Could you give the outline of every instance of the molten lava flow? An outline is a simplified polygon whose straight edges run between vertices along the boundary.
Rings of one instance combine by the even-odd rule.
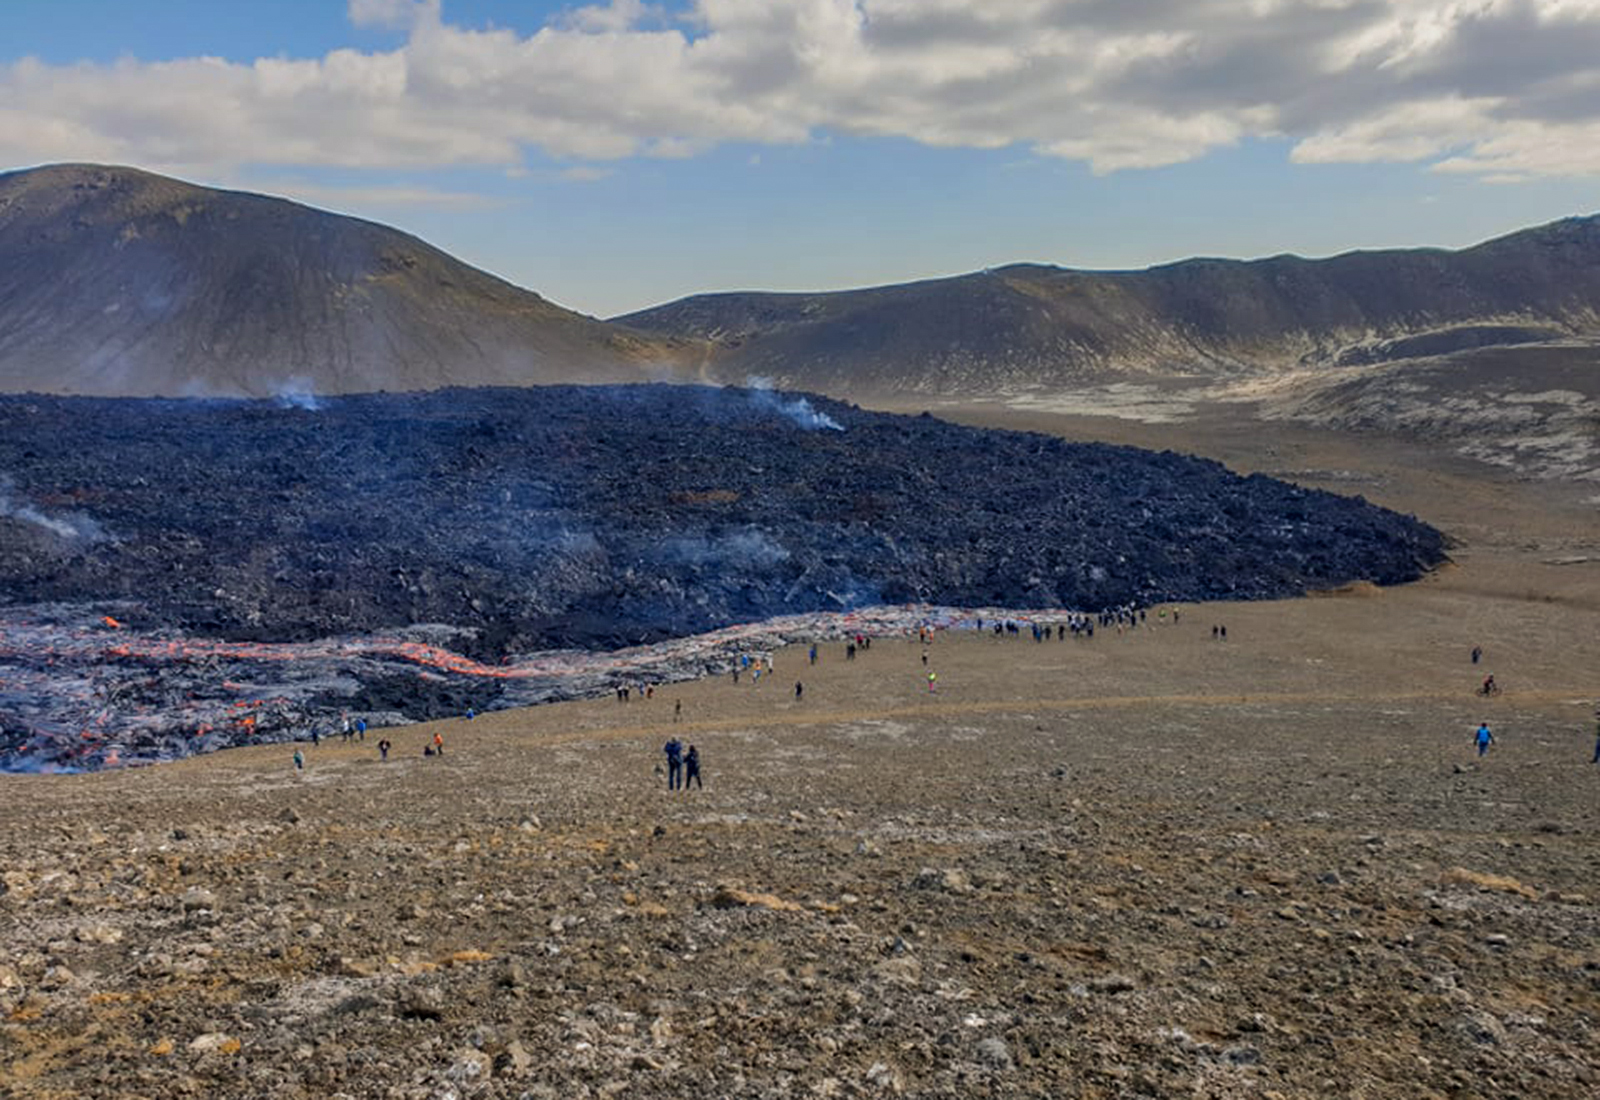
[[[1048,621],[1065,616],[987,609],[970,612],[918,605],[783,617],[648,646],[609,652],[553,651],[523,655],[490,666],[429,642],[401,636],[328,639],[302,643],[249,643],[141,633],[119,625],[115,642],[106,636],[107,615],[87,614],[75,619],[56,606],[26,618],[26,609],[0,609],[0,748],[0,770],[38,771],[55,765],[80,770],[145,763],[242,744],[281,741],[337,730],[341,714],[360,710],[373,727],[428,717],[604,694],[619,686],[684,680],[728,670],[741,655],[765,656],[788,642],[865,635],[892,635],[969,625],[974,618]]]

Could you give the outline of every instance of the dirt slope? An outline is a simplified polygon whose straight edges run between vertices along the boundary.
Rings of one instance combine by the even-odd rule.
[[[474,385],[637,380],[656,375],[685,349],[681,343],[609,327],[464,264],[411,236],[386,227],[259,195],[215,190],[123,167],[61,165],[0,175],[0,391],[127,396],[302,395]]]

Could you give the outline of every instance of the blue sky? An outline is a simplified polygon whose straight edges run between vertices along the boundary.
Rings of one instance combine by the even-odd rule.
[[[1136,267],[1195,255],[1327,254],[1363,246],[1460,245],[1557,217],[1600,210],[1600,0],[880,0],[711,0],[655,5],[629,0],[594,5],[438,0],[285,0],[269,5],[192,0],[5,0],[0,5],[0,167],[79,159],[132,164],[206,183],[272,192],[392,224],[565,305],[604,316],[711,289],[834,289],[950,274],[1021,260],[1085,267]]]

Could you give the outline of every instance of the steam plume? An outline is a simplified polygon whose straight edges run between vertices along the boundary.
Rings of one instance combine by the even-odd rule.
[[[74,513],[57,516],[46,515],[31,504],[16,498],[14,485],[9,478],[0,476],[0,517],[6,517],[38,526],[65,540],[94,542],[106,538],[103,529],[90,517]]]
[[[843,431],[844,427],[831,417],[814,409],[805,397],[786,399],[774,391],[774,382],[770,378],[758,376],[747,377],[746,385],[752,391],[752,400],[760,407],[772,410],[790,419],[805,430],[830,430]]]

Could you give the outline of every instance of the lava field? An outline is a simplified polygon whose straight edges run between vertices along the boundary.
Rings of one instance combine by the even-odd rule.
[[[1095,610],[1119,605],[1279,597],[1363,579],[1385,584],[1409,581],[1444,559],[1443,536],[1418,520],[1367,503],[1259,476],[1241,477],[1210,460],[871,412],[818,397],[688,385],[453,390],[277,401],[0,397],[0,603],[10,624],[102,620],[130,641],[84,650],[136,664],[184,638],[283,646],[425,629],[452,653],[489,665],[557,649],[606,650],[665,641],[779,616],[899,604]],[[13,639],[0,660],[0,727],[25,730],[42,719],[20,717],[6,686],[49,660]],[[424,718],[460,701],[407,670],[384,710]],[[446,660],[431,675],[472,677]]]

